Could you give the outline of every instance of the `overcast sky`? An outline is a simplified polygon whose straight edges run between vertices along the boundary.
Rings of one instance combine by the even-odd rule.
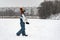
[[[44,1],[45,0],[0,0],[0,7],[35,7],[39,6],[40,3]]]

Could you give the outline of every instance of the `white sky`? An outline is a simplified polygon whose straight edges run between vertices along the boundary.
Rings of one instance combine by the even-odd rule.
[[[35,7],[39,6],[40,3],[44,1],[45,0],[0,0],[0,7]]]

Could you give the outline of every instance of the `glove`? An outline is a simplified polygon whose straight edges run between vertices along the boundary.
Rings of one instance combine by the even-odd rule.
[[[26,24],[29,24],[29,22],[26,22]]]

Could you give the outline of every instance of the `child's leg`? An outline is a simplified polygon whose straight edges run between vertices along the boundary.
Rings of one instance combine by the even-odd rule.
[[[25,23],[23,23],[22,28],[22,35],[25,35]]]
[[[22,30],[23,22],[22,24],[22,19],[20,19],[20,24],[21,28],[17,33],[18,36],[21,34],[23,29]]]

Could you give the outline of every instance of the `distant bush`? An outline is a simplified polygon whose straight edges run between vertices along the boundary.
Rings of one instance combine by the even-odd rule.
[[[0,12],[0,16],[16,16],[16,14],[19,15],[17,13],[10,9],[9,10],[1,11]]]
[[[51,14],[55,14],[60,13],[60,1],[54,1],[56,2],[49,1],[41,3],[41,7],[38,7],[38,11],[40,18],[45,19],[51,15]]]

